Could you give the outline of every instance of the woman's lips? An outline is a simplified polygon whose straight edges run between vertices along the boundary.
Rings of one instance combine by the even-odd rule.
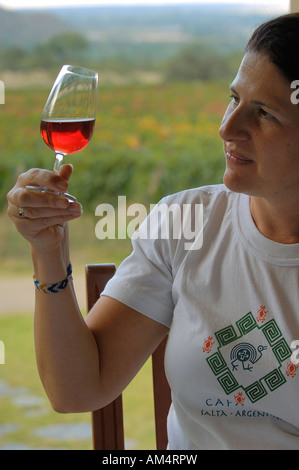
[[[252,163],[252,160],[242,155],[232,151],[226,150],[226,156],[228,161],[237,164],[247,164]]]

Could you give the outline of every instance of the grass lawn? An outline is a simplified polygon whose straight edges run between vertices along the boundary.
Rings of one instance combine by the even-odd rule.
[[[51,409],[39,380],[35,362],[32,330],[33,322],[31,314],[10,315],[0,315],[0,336],[5,345],[5,365],[0,365],[0,450],[14,446],[19,448],[38,449],[49,448],[53,449],[82,450],[90,450],[92,446],[88,431],[91,421],[89,413],[64,415],[58,414]],[[124,393],[125,432],[128,449],[153,449],[155,445],[154,432],[151,375],[151,365],[149,361]],[[66,426],[66,438],[60,435],[59,428],[73,423],[75,430],[78,425],[82,425],[83,435],[81,439],[72,438],[67,440],[68,430]],[[53,437],[52,426],[58,426],[57,431]],[[43,436],[48,427],[48,437]],[[83,438],[87,431],[87,438]]]

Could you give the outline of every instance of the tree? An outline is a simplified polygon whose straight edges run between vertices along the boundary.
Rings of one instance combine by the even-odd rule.
[[[26,51],[25,51],[20,47],[16,46],[12,46],[2,51],[1,56],[1,67],[4,71],[4,69],[14,70],[18,70],[23,67],[22,66],[23,61],[26,56]]]
[[[174,81],[186,80],[189,81],[199,80],[206,81],[214,79],[219,79],[226,78],[231,75],[231,67],[230,60],[223,54],[214,49],[198,44],[194,44],[183,49],[166,65],[166,75],[169,80]]]
[[[87,40],[84,37],[77,33],[67,33],[59,35],[53,37],[44,43],[36,47],[32,53],[29,60],[30,66],[46,68],[51,68],[54,66],[66,63],[72,63],[84,61],[84,56],[89,44]]]

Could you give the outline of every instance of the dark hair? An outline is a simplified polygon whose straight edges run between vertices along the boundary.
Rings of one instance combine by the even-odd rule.
[[[278,17],[267,22],[258,27],[253,34],[246,47],[245,52],[257,52],[265,54],[268,56],[270,61],[277,66],[286,78],[291,82],[295,80],[299,80],[299,59],[298,55],[299,51],[299,13],[290,14]]]

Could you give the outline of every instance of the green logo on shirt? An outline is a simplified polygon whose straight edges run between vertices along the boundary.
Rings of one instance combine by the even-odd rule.
[[[236,326],[231,325],[220,330],[215,333],[218,343],[217,351],[206,359],[210,368],[216,377],[218,382],[227,395],[232,393],[239,389],[243,390],[250,401],[254,403],[258,401],[284,384],[287,380],[281,369],[284,362],[291,357],[292,351],[283,336],[275,320],[272,319],[266,322],[263,317],[262,326],[260,326],[251,312],[250,312],[236,322]]]

